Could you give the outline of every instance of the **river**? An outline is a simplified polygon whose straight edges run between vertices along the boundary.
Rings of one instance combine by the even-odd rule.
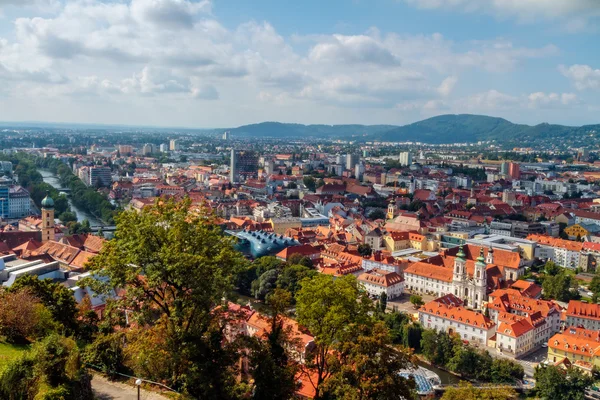
[[[75,214],[79,223],[86,219],[88,220],[91,226],[101,226],[105,225],[104,223],[89,213],[82,210],[76,207],[69,197],[68,201],[71,209]],[[43,178],[44,182],[49,184],[58,190],[63,189],[57,176],[48,170],[44,170],[40,169],[39,171]]]
[[[417,365],[422,367],[437,374],[440,378],[440,380],[443,385],[452,384],[457,384],[460,382],[460,378],[448,372],[435,367],[428,364],[419,360],[416,363]]]

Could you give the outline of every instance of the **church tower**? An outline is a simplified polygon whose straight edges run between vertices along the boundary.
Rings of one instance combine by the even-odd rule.
[[[41,233],[42,231],[42,242],[46,242],[55,239],[54,212],[54,202],[48,193],[41,203],[42,223]]]
[[[387,215],[387,219],[389,220],[394,219],[396,210],[397,208],[395,201],[396,200],[391,200],[388,206]]]
[[[462,243],[460,246],[454,262],[453,283],[455,297],[456,296],[463,299],[468,295],[468,287],[467,289],[468,280],[466,264],[466,256],[463,249]]]
[[[494,251],[492,246],[490,244],[490,248],[489,246],[488,251],[486,259],[486,264],[493,264],[494,262]]]
[[[474,283],[472,302],[473,308],[478,309],[480,308],[483,301],[485,301],[487,293],[487,278],[486,269],[487,267],[484,256],[484,251],[483,247],[481,247],[479,256],[475,264],[473,279],[473,285]]]

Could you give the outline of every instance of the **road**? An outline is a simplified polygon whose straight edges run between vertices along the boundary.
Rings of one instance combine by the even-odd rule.
[[[123,383],[110,381],[102,376],[97,374],[93,374],[92,387],[94,394],[97,400],[137,400],[137,389],[134,387]],[[140,400],[167,400],[167,397],[165,397],[156,393],[147,391],[142,389],[140,392]]]
[[[492,357],[501,358],[506,358],[511,359],[517,362],[523,366],[525,375],[529,377],[529,378],[533,378],[536,366],[547,358],[547,348],[541,347],[534,351],[535,352],[530,353],[525,356],[518,359],[513,358],[498,352],[495,349],[487,348]]]

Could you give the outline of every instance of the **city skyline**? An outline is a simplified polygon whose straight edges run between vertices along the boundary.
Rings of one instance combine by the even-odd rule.
[[[536,124],[542,122],[576,125],[596,123],[600,104],[600,55],[594,50],[600,11],[600,4],[593,1],[555,1],[550,5],[537,1],[510,2],[457,0],[333,1],[323,7],[314,0],[292,5],[274,1],[245,2],[193,1],[183,0],[81,1],[42,0],[22,2],[0,0],[0,121],[33,121],[118,124],[140,126],[231,127],[264,121],[337,124],[353,123],[402,125],[440,114],[467,113],[497,116],[519,123]]]

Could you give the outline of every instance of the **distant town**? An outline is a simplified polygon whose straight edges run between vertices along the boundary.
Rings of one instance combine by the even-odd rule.
[[[0,132],[0,283],[7,290],[25,276],[48,279],[69,289],[79,307],[84,301],[102,322],[108,304],[124,295],[117,289],[102,293],[90,282],[99,279],[90,267],[109,242],[121,240],[120,213],[143,215],[163,203],[189,201],[190,212],[208,216],[252,268],[235,278],[234,294],[227,302],[239,314],[228,322],[244,335],[259,337],[271,328],[264,310],[271,295],[283,288],[296,297],[303,278],[326,276],[337,283],[353,275],[361,290],[382,313],[382,319],[396,335],[394,344],[403,344],[421,361],[398,372],[415,384],[414,393],[423,396],[439,395],[462,379],[476,385],[502,385],[526,394],[545,381],[541,367],[583,374],[583,391],[593,398],[600,360],[600,194],[600,153],[594,148],[511,147],[491,141],[447,145],[410,142],[382,142],[368,139],[288,138],[255,138],[218,130],[205,131],[39,128],[5,127]],[[298,317],[289,312],[284,323],[300,342],[291,357],[300,365],[307,364],[319,339],[303,319],[301,304]],[[505,361],[513,373],[497,381],[480,376],[457,356],[471,350],[474,359],[491,356],[487,370]],[[306,376],[296,373],[295,398],[320,398],[325,388],[310,369]],[[459,339],[451,355],[439,354],[444,338],[430,332]],[[293,300],[302,303],[301,294]]]

